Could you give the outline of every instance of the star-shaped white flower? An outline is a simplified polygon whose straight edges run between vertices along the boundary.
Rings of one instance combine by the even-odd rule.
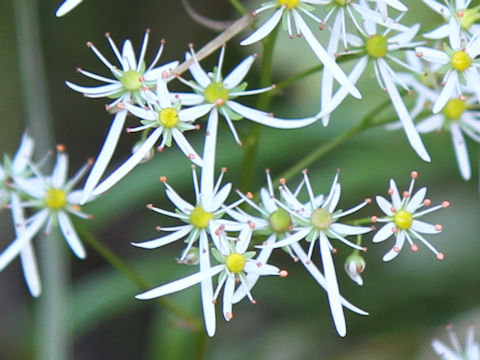
[[[427,189],[424,187],[412,194],[415,180],[418,176],[418,172],[414,171],[410,174],[412,179],[408,191],[404,191],[401,198],[398,189],[394,180],[390,179],[390,188],[387,193],[391,196],[391,203],[381,196],[376,196],[377,204],[386,216],[382,218],[376,216],[372,217],[372,222],[383,222],[387,223],[377,231],[372,240],[376,243],[381,242],[395,235],[395,244],[392,249],[385,254],[383,258],[384,261],[389,261],[395,258],[400,252],[406,239],[410,245],[411,250],[415,252],[419,250],[418,245],[414,244],[413,239],[419,240],[433,252],[439,260],[443,260],[446,256],[439,251],[424,238],[422,234],[436,234],[441,232],[443,228],[440,224],[433,225],[420,220],[422,216],[442,208],[446,208],[450,206],[449,201],[443,201],[441,205],[434,206],[428,209],[420,210],[424,207],[431,206],[431,200],[425,198]]]
[[[479,343],[475,339],[475,330],[472,325],[467,328],[464,348],[463,349],[456,335],[453,331],[451,324],[447,328],[449,335],[452,347],[446,345],[438,339],[433,340],[431,344],[433,348],[437,355],[439,355],[442,360],[480,360],[480,347]]]
[[[127,103],[118,103],[132,114],[141,119],[142,125],[134,128],[128,128],[126,132],[151,131],[140,144],[131,157],[120,166],[93,190],[92,195],[97,196],[107,191],[130,172],[136,166],[149,154],[161,138],[163,139],[157,148],[158,151],[163,151],[165,146],[170,147],[173,139],[182,152],[194,163],[200,166],[203,166],[203,161],[187,140],[183,134],[184,131],[196,129],[191,119],[184,119],[183,113],[189,109],[181,110],[181,106],[180,101],[172,102],[172,97],[167,88],[167,82],[163,79],[158,79],[155,95],[152,99],[147,98],[148,107],[142,107]],[[102,163],[99,167],[106,167]]]
[[[417,55],[426,61],[442,66],[441,70],[445,73],[442,84],[443,88],[433,106],[433,112],[438,114],[444,107],[449,99],[462,95],[465,88],[467,92],[474,92],[480,101],[480,75],[478,71],[479,64],[475,59],[480,53],[480,37],[476,36],[471,38],[466,44],[460,36],[458,27],[450,27],[451,32],[449,37],[450,47],[446,46],[444,50],[440,50],[424,47],[416,47]]]
[[[287,205],[277,201],[278,205],[288,212],[294,220],[295,225],[291,235],[271,245],[274,248],[294,245],[303,239],[310,243],[305,262],[309,262],[312,256],[314,245],[318,242],[326,282],[325,286],[334,323],[339,336],[346,336],[346,326],[341,297],[339,291],[332,254],[334,249],[330,242],[329,238],[339,240],[352,248],[364,251],[364,248],[348,240],[345,236],[364,234],[371,231],[371,227],[364,227],[348,225],[337,222],[340,218],[353,213],[364,207],[371,200],[369,199],[346,211],[336,210],[341,195],[341,187],[338,182],[338,173],[335,177],[328,195],[324,200],[324,195],[314,196],[306,170],[304,170],[304,184],[308,194],[309,202],[305,204],[300,203],[284,183],[280,188],[282,197]]]
[[[29,166],[35,177],[27,179],[16,177],[15,182],[16,186],[27,195],[27,200],[20,206],[36,208],[37,212],[29,218],[17,233],[17,237],[0,255],[0,271],[4,269],[30,242],[35,235],[44,227],[44,234],[48,234],[52,226],[58,225],[69,246],[76,256],[82,259],[86,257],[86,253],[82,243],[70,219],[70,214],[87,219],[91,217],[81,211],[79,205],[81,190],[73,190],[73,188],[84,175],[90,166],[90,163],[82,167],[72,179],[67,180],[68,166],[68,158],[63,146],[59,145],[56,164],[51,175],[47,177],[41,174],[38,168],[29,162]],[[22,218],[22,213],[16,215]]]

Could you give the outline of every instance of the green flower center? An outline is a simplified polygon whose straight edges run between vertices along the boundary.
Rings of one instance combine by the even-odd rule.
[[[199,205],[194,208],[190,214],[189,219],[191,224],[197,228],[207,228],[209,221],[213,218],[213,214],[209,212],[207,212]]]
[[[212,83],[207,86],[207,87],[204,92],[204,96],[206,101],[213,104],[216,103],[217,105],[221,105],[225,103],[228,99],[229,97],[229,93],[227,89],[223,86],[223,83]]]
[[[162,109],[158,115],[158,119],[159,124],[167,128],[172,128],[176,126],[178,124],[179,120],[178,116],[178,112],[175,108],[171,107],[167,108]]]
[[[291,225],[291,218],[288,212],[282,208],[280,208],[275,211],[271,213],[268,219],[269,224],[273,231],[278,233],[282,233],[288,230]]]
[[[459,99],[450,99],[445,106],[443,110],[443,112],[449,120],[456,120],[460,118],[463,113],[467,108],[467,106],[465,102]]]
[[[245,265],[246,259],[244,255],[236,253],[231,253],[231,254],[227,256],[225,260],[225,264],[228,270],[233,273],[239,273],[243,271]]]
[[[351,0],[334,0],[333,3],[339,6],[345,6],[351,2]]]
[[[460,18],[460,24],[462,29],[465,30],[469,30],[470,28],[476,21],[480,19],[480,6],[476,6],[476,7],[469,9],[461,10],[462,15]]]
[[[394,221],[397,227],[404,230],[408,229],[411,227],[413,220],[413,215],[409,212],[405,210],[398,210],[394,215]]]
[[[463,71],[467,69],[471,66],[472,62],[472,60],[470,56],[466,52],[462,50],[459,50],[454,52],[451,58],[451,63],[454,69],[458,70],[459,71]]]
[[[299,4],[300,0],[278,0],[279,5],[281,6],[285,6],[289,9],[295,8]]]
[[[387,54],[388,48],[388,44],[387,39],[385,36],[379,35],[377,34],[367,39],[366,44],[366,50],[368,55],[372,57],[377,58],[383,57]]]
[[[331,214],[324,208],[319,208],[315,210],[314,210],[310,218],[311,222],[316,229],[321,230],[327,230],[334,221],[333,218],[332,214]]]
[[[46,206],[53,210],[58,210],[64,207],[67,203],[67,196],[66,192],[60,189],[52,188],[51,188],[47,190],[44,201]]]
[[[138,71],[132,70],[128,70],[122,74],[120,81],[124,89],[128,90],[128,91],[132,92],[136,91],[140,89],[142,85],[142,82],[140,81],[141,75]]]

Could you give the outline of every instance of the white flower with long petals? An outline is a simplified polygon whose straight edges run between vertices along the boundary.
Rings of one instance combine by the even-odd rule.
[[[219,249],[212,249],[212,252],[219,264],[212,266],[179,280],[174,281],[145,292],[135,297],[142,300],[155,298],[183,290],[189,287],[197,284],[207,279],[211,281],[214,276],[218,275],[218,283],[215,291],[202,292],[202,303],[207,303],[214,304],[222,288],[223,288],[223,313],[225,320],[230,321],[233,317],[232,306],[236,283],[240,283],[239,288],[245,288],[252,303],[256,303],[250,293],[250,287],[248,284],[248,275],[253,274],[260,276],[277,275],[285,278],[288,274],[285,270],[280,270],[276,267],[254,259],[255,251],[247,251],[250,240],[249,238],[244,241],[227,240],[219,231],[221,239]],[[215,313],[211,314],[204,313],[205,323],[213,323],[213,328],[215,328]],[[207,245],[206,235],[202,233],[200,242]],[[205,253],[206,249],[201,245],[200,250],[200,254]],[[207,332],[209,336],[213,336],[215,332],[208,332],[208,325]]]
[[[83,218],[91,218],[81,211],[79,205],[81,190],[71,190],[89,169],[90,163],[81,168],[73,178],[67,181],[68,163],[68,158],[63,146],[58,146],[57,162],[50,177],[43,176],[34,164],[29,164],[31,171],[35,174],[35,178],[25,179],[19,177],[15,179],[16,186],[28,195],[28,199],[21,206],[37,208],[37,212],[26,221],[26,227],[21,230],[17,237],[0,255],[0,271],[4,269],[30,242],[33,237],[44,227],[44,233],[48,234],[53,226],[58,225],[69,246],[76,256],[82,259],[86,257],[86,253],[82,243],[70,219],[70,214]]]
[[[227,210],[228,214],[237,221],[250,225],[242,231],[258,234],[266,235],[267,239],[263,242],[263,247],[257,257],[257,261],[267,262],[274,248],[269,246],[287,237],[291,236],[291,232],[295,227],[292,217],[286,210],[278,205],[275,196],[272,181],[269,170],[267,170],[267,188],[260,189],[260,197],[261,203],[258,205],[249,198],[238,191],[237,192],[251,207],[261,214],[260,218],[251,215],[239,208]],[[303,265],[321,287],[326,290],[326,281],[323,275],[313,262],[310,261],[302,247],[297,243],[293,243],[282,248],[296,261],[300,260]],[[342,305],[352,311],[362,315],[368,315],[368,313],[360,309],[342,297],[341,298]],[[248,295],[248,287],[241,287],[234,293],[233,302],[236,303]],[[247,277],[248,286],[253,287],[259,278],[259,274],[249,274]],[[303,185],[302,181],[296,192],[300,191]]]
[[[449,37],[452,32],[452,27],[459,28],[462,36],[465,36],[469,38],[475,34],[480,30],[480,26],[474,22],[480,20],[480,6],[476,6],[472,8],[467,8],[471,5],[471,0],[457,0],[446,2],[447,1],[423,0],[424,3],[437,13],[444,17],[446,23],[423,35],[424,37],[432,39],[443,39]]]
[[[420,133],[439,132],[445,131],[450,132],[456,158],[461,176],[466,180],[471,179],[471,169],[465,135],[480,144],[480,112],[473,109],[474,103],[473,99],[469,98],[467,100],[454,98],[449,100],[446,105],[440,113],[429,116],[424,119],[417,124],[417,129]]]
[[[180,100],[172,103],[165,79],[158,79],[157,86],[154,98],[147,100],[149,106],[146,108],[127,103],[118,103],[125,107],[127,111],[141,119],[142,125],[134,128],[128,128],[126,132],[151,131],[142,142],[130,158],[126,161],[96,187],[92,192],[93,196],[99,195],[108,190],[125,176],[149,154],[161,138],[163,139],[157,148],[158,151],[163,151],[165,146],[170,147],[173,139],[182,152],[194,163],[200,166],[203,166],[203,161],[183,135],[183,131],[192,130],[196,128],[189,119],[184,119],[183,113],[189,109],[181,110]]]
[[[410,144],[417,154],[425,161],[430,161],[430,157],[418,133],[400,94],[396,84],[401,84],[405,89],[407,87],[396,74],[387,61],[388,60],[412,71],[417,71],[402,60],[391,54],[399,51],[404,54],[407,50],[413,48],[420,43],[413,41],[419,29],[419,24],[412,26],[406,31],[400,32],[392,36],[388,35],[391,30],[387,28],[383,33],[377,33],[377,25],[373,22],[365,20],[364,25],[368,37],[364,39],[352,35],[350,38],[351,44],[356,48],[349,51],[350,54],[359,53],[365,53],[365,57],[361,57],[350,73],[350,79],[355,83],[363,72],[367,67],[368,63],[371,63],[378,83],[387,93],[398,116]],[[344,89],[340,88],[330,102],[329,99],[322,99],[322,103],[325,102],[331,106],[335,106],[335,102],[341,101],[343,97],[347,95]],[[322,112],[328,113],[330,109],[322,109]]]
[[[277,204],[289,213],[294,220],[295,225],[291,235],[270,246],[275,248],[294,245],[303,239],[310,243],[306,261],[311,261],[315,243],[319,243],[320,256],[322,261],[324,274],[326,282],[325,286],[334,323],[339,336],[346,336],[346,324],[332,255],[333,247],[330,242],[329,238],[339,240],[352,248],[364,251],[364,248],[348,240],[345,236],[364,234],[371,231],[371,227],[364,227],[348,225],[336,222],[341,218],[362,208],[371,201],[368,199],[356,206],[346,211],[336,210],[341,195],[341,187],[338,181],[338,173],[335,177],[328,195],[324,200],[324,195],[314,196],[306,171],[303,171],[304,177],[304,182],[309,198],[309,202],[305,204],[300,203],[284,183],[280,188],[282,197],[287,205],[277,201]]]
[[[323,24],[321,20],[312,13],[315,8],[311,5],[323,5],[329,2],[324,0],[273,0],[264,4],[252,13],[255,15],[271,9],[276,9],[273,15],[249,36],[239,44],[246,46],[261,40],[270,34],[283,18],[283,23],[286,24],[287,30],[289,37],[293,39],[295,35],[299,36],[303,36],[315,55],[325,67],[324,72],[328,70],[337,81],[353,96],[357,98],[361,98],[360,92],[348,78],[332,56],[327,52],[304,20],[302,15],[306,16],[319,24]]]
[[[447,103],[449,99],[462,95],[464,91],[462,87],[466,88],[468,92],[474,92],[480,101],[480,75],[478,71],[479,64],[475,59],[480,53],[480,37],[477,36],[473,37],[465,44],[461,38],[457,28],[453,27],[449,36],[450,48],[446,45],[444,51],[431,48],[421,47],[416,47],[417,55],[426,61],[443,66],[441,68],[445,73],[442,84],[443,88],[433,106],[433,112],[437,113],[441,111]]]
[[[412,241],[415,239],[420,241],[436,255],[437,259],[442,260],[446,257],[424,238],[422,234],[437,234],[441,232],[443,228],[440,224],[433,225],[420,220],[421,217],[442,208],[446,208],[450,206],[449,201],[443,201],[441,205],[434,206],[430,208],[422,210],[422,208],[431,205],[431,200],[425,198],[427,189],[424,187],[412,194],[415,180],[418,176],[418,172],[414,171],[410,174],[412,179],[408,191],[404,191],[401,198],[398,189],[394,180],[390,179],[390,188],[387,193],[391,196],[391,203],[381,196],[376,197],[377,204],[386,216],[382,218],[376,216],[372,217],[372,222],[382,222],[386,223],[376,233],[372,239],[374,243],[378,243],[390,238],[393,234],[395,238],[395,246],[383,256],[383,261],[389,261],[395,258],[400,252],[406,240],[407,240],[412,251],[416,252],[420,248]]]
[[[475,339],[475,330],[473,326],[468,327],[466,332],[465,345],[463,349],[456,335],[453,331],[450,324],[447,328],[449,335],[452,347],[446,345],[438,339],[433,340],[431,344],[435,352],[440,356],[442,360],[480,360],[480,347],[479,343]]]

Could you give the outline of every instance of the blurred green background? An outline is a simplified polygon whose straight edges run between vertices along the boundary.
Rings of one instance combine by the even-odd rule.
[[[434,336],[445,338],[444,324],[453,323],[460,334],[466,323],[480,322],[479,308],[480,280],[479,244],[478,144],[468,143],[474,173],[472,181],[464,182],[458,173],[449,134],[431,134],[423,137],[433,160],[429,165],[416,156],[401,131],[391,132],[378,128],[364,133],[333,151],[310,167],[311,181],[316,192],[326,192],[337,168],[341,168],[340,178],[343,192],[340,207],[349,208],[366,197],[385,196],[389,178],[395,178],[401,188],[407,188],[411,169],[421,173],[416,187],[428,186],[428,195],[435,204],[448,199],[453,205],[425,219],[444,226],[444,232],[428,239],[447,256],[441,263],[423,245],[417,254],[406,249],[392,263],[383,263],[380,258],[392,245],[392,239],[374,247],[367,235],[367,267],[363,275],[365,286],[359,287],[344,274],[343,263],[351,251],[341,245],[335,258],[341,291],[353,303],[370,312],[367,318],[347,312],[348,335],[344,339],[337,336],[332,324],[325,294],[299,264],[293,264],[286,254],[277,253],[269,262],[290,271],[287,279],[263,278],[254,290],[257,306],[244,301],[236,306],[234,320],[227,324],[217,313],[218,328],[216,336],[206,342],[206,359],[346,359],[385,360],[436,359],[429,345]],[[66,144],[70,155],[72,173],[90,157],[96,157],[112,118],[104,110],[105,100],[87,99],[64,86],[65,79],[82,85],[94,84],[75,72],[76,67],[107,75],[106,69],[84,44],[90,40],[113,62],[113,55],[103,34],[109,31],[119,47],[126,37],[132,40],[138,52],[145,28],[153,30],[146,60],[150,62],[161,38],[168,40],[161,62],[182,59],[188,43],[194,43],[198,49],[217,34],[193,22],[178,1],[87,0],[71,13],[59,19],[54,16],[58,1],[38,0],[39,32],[43,49],[56,142]],[[82,262],[65,251],[71,259],[71,284],[67,309],[72,342],[71,359],[179,359],[202,358],[199,348],[201,341],[184,323],[164,310],[158,303],[136,301],[133,296],[142,291],[88,247],[88,258]],[[83,235],[96,237],[138,271],[153,286],[178,278],[194,270],[176,265],[175,260],[182,248],[181,243],[150,251],[132,247],[130,243],[156,238],[155,226],[168,224],[168,219],[145,209],[146,202],[172,209],[165,197],[158,176],[167,175],[170,183],[189,200],[192,194],[189,164],[174,147],[143,164],[104,197],[84,209],[96,219],[76,222]],[[274,177],[320,146],[353,126],[364,115],[387,97],[367,74],[359,85],[365,99],[361,102],[349,98],[334,114],[328,129],[317,123],[305,129],[286,131],[262,128],[252,192],[265,184],[264,168],[270,168]],[[35,325],[37,301],[27,293],[18,259],[0,274],[0,359],[15,360],[34,358],[38,329]],[[0,106],[1,113],[0,152],[14,153],[25,127],[25,111],[20,84],[13,0],[2,0],[0,4]],[[283,91],[274,101],[273,110],[280,117],[302,117],[318,112],[320,74],[316,74]],[[316,64],[303,40],[289,40],[282,32],[275,56],[274,82]],[[218,165],[230,168],[225,179],[238,186],[243,149],[235,144],[229,131],[224,128],[220,133]],[[233,19],[238,16],[226,0],[204,0],[191,3],[204,15],[219,20]],[[424,29],[430,28],[440,19],[418,1],[406,0],[411,9],[404,19],[412,24],[419,15]],[[168,297],[200,318],[199,286]],[[261,53],[260,47],[239,48],[237,37],[227,48],[225,74],[252,50]],[[112,168],[129,154],[137,135],[124,135],[115,156]],[[9,214],[4,210],[0,219],[2,230],[0,244],[2,249],[14,238]],[[248,76],[249,88],[256,88],[259,69],[257,65]],[[237,125],[241,134],[247,134],[251,124],[244,120]],[[373,203],[362,213],[366,216],[380,214]],[[201,134],[191,136],[195,148],[201,151]],[[216,54],[202,63],[207,70],[216,63]],[[259,5],[253,1],[245,5],[252,9]]]

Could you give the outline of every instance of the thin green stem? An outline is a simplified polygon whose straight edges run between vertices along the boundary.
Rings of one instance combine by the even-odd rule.
[[[229,0],[230,3],[239,14],[244,15],[247,11],[245,7],[237,0]]]
[[[246,191],[251,187],[253,177],[255,158],[256,158],[261,131],[261,125],[256,123],[252,123],[250,130],[244,145],[244,155],[241,174],[240,185],[241,190]],[[272,81],[272,68],[274,47],[278,30],[276,30],[266,38],[263,43],[264,52],[259,85],[261,88],[269,86]],[[273,94],[270,92],[266,92],[259,95],[257,104],[257,108],[261,110],[265,110],[269,108]]]
[[[116,269],[125,275],[130,280],[134,283],[143,291],[153,288],[153,286],[146,281],[133,269],[129,266],[120,258],[104,245],[97,240],[94,236],[82,230],[81,236],[84,241],[102,257]],[[157,298],[156,300],[167,310],[172,314],[180,318],[188,323],[190,328],[195,331],[203,332],[202,322],[197,318],[180,308],[174,303],[163,298]]]

